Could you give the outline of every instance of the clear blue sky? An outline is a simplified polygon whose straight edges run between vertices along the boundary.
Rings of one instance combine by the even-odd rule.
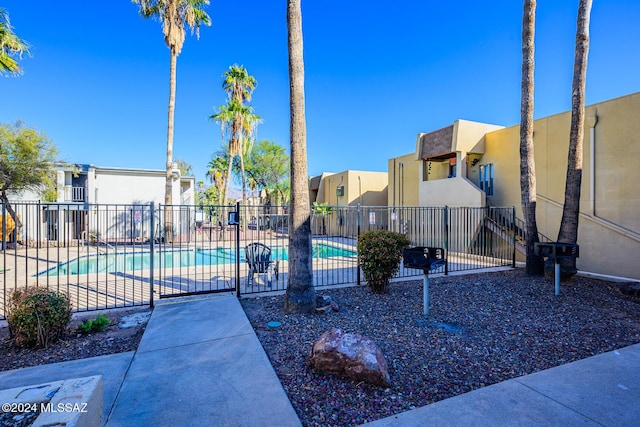
[[[520,98],[522,1],[385,1],[303,0],[307,129],[310,175],[349,169],[387,171],[387,159],[414,151],[416,135],[449,125],[458,118],[508,126],[520,123]],[[5,0],[0,5],[8,10],[15,32],[32,45],[33,57],[21,60],[24,76],[0,78],[0,123],[21,119],[47,134],[56,144],[64,161],[102,166],[164,169],[169,79],[169,54],[158,21],[140,19],[136,6],[128,0],[112,0],[108,2]],[[254,111],[265,119],[257,135],[289,148],[286,0],[212,0],[208,10],[214,25],[202,28],[200,39],[188,36],[178,62],[174,157],[192,163],[197,180],[204,180],[208,160],[221,147],[220,127],[207,119],[226,98],[221,86],[221,74],[233,63],[243,64],[258,81],[253,100]],[[591,21],[591,43],[587,82],[587,104],[640,91],[640,0],[594,0]],[[535,117],[543,117],[570,109],[576,19],[578,0],[538,1],[536,35]]]

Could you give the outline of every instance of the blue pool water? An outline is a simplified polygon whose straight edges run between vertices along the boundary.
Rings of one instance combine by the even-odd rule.
[[[86,255],[58,265],[40,274],[49,276],[120,272],[149,269],[151,259],[150,252],[118,252],[107,254]],[[234,263],[236,259],[235,249],[219,247],[215,248],[203,248],[154,252],[154,268],[172,268],[226,264]],[[323,244],[313,245],[313,258],[346,257],[353,257],[357,255],[356,251]],[[272,259],[288,260],[288,246],[273,246],[272,251]],[[240,249],[241,262],[245,261],[244,247]]]

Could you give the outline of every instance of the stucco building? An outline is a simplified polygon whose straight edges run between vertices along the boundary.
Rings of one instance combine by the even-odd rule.
[[[640,92],[586,107],[583,154],[583,170],[578,241],[580,248],[580,257],[577,263],[578,269],[596,273],[640,279],[640,269],[637,264],[640,254],[640,169],[637,164],[640,155]],[[389,160],[389,204],[408,205],[412,202],[422,206],[485,206],[489,204],[516,207],[518,217],[522,218],[520,182],[519,125],[507,127],[458,120],[454,124],[432,132],[418,135],[414,152]],[[564,198],[571,112],[565,112],[534,121],[534,137],[537,190],[537,223],[540,232],[555,241],[559,229]]]
[[[366,171],[348,170],[338,173],[326,173],[310,178],[309,184],[310,196],[310,202],[326,203],[330,206],[356,206],[358,203],[363,206],[387,206],[387,193],[388,177],[387,172],[378,172]]]

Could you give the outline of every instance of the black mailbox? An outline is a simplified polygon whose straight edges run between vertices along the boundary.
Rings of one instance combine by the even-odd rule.
[[[439,268],[445,265],[444,248],[420,247],[414,247],[414,248],[403,249],[403,261],[404,267],[411,268],[420,269],[426,272],[435,269]]]
[[[567,243],[549,242],[539,242],[535,243],[534,250],[535,255],[547,258],[555,259],[570,258],[579,258],[579,245]]]

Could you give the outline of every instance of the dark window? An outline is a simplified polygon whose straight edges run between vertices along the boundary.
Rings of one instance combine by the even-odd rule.
[[[479,183],[480,187],[488,196],[492,196],[494,192],[494,175],[493,164],[489,164],[485,165],[481,165],[479,169]]]

